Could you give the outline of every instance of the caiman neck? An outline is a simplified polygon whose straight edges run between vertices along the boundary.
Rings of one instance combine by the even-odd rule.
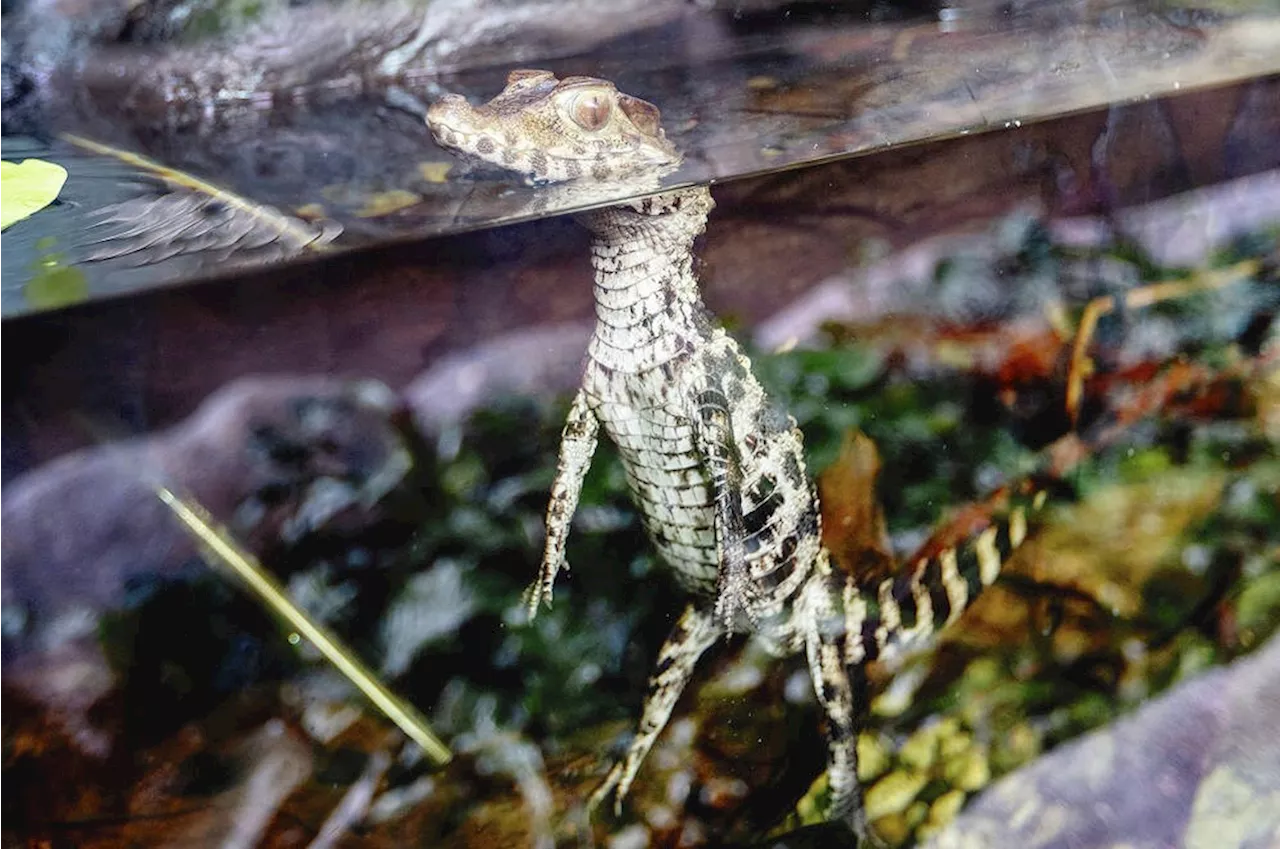
[[[670,349],[673,340],[686,339],[705,315],[693,269],[693,241],[703,232],[712,203],[708,190],[701,187],[662,194],[636,202],[584,213],[577,217],[593,233],[592,260],[595,271],[594,289],[598,321],[596,333],[600,355],[610,360],[622,359],[611,352],[630,349],[634,367],[649,367],[669,360],[674,353]]]

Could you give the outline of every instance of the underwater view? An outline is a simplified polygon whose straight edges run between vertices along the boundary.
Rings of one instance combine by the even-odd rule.
[[[1218,847],[1280,846],[1280,35],[1280,10],[1273,5],[697,2],[373,2],[62,4],[23,0],[5,13],[3,529],[3,843],[17,847]]]

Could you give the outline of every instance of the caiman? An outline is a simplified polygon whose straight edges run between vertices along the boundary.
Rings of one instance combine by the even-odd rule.
[[[1015,502],[1002,521],[990,523],[961,547],[948,547],[869,587],[836,568],[823,542],[817,490],[806,469],[802,435],[793,418],[769,400],[739,346],[704,307],[694,269],[694,245],[714,204],[707,187],[666,191],[577,215],[590,232],[597,320],[587,353],[584,376],[567,417],[546,519],[546,543],[539,576],[527,595],[531,614],[551,599],[555,577],[565,565],[566,538],[601,430],[617,445],[636,506],[652,543],[690,597],[659,655],[637,732],[627,752],[591,798],[594,806],[612,795],[618,808],[704,652],[727,634],[752,634],[778,656],[805,652],[818,700],[827,716],[829,815],[847,820],[862,838],[868,835],[857,778],[856,735],[860,711],[856,683],[865,663],[900,652],[953,620],[995,579],[1006,557],[1025,538],[1028,501]],[[601,79],[524,70],[511,72],[504,92],[476,108],[454,94],[432,105],[426,121],[437,142],[458,154],[520,175],[532,183],[611,184],[671,170],[681,158],[662,130],[659,109]]]

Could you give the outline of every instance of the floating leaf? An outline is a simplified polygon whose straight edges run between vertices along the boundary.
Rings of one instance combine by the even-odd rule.
[[[326,211],[323,204],[315,203],[310,203],[294,208],[295,215],[304,220],[309,221],[318,221],[326,218]]]
[[[49,267],[42,267],[24,286],[23,291],[27,301],[33,309],[55,309],[81,303],[89,298],[89,284],[83,272],[77,268],[55,264]]]
[[[0,184],[4,190],[0,194],[0,230],[7,229],[10,225],[28,217],[52,203],[58,196],[67,178],[67,170],[58,164],[38,159],[28,159],[19,163],[8,161],[0,162]]]
[[[447,177],[453,166],[453,162],[422,162],[418,164],[418,171],[422,178],[429,183],[438,184],[447,182]]]
[[[421,196],[406,190],[394,189],[389,191],[373,194],[367,199],[365,205],[354,214],[360,218],[375,218],[389,215],[422,202]]]

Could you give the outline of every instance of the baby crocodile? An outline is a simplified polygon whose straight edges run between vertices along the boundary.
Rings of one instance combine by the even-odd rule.
[[[530,614],[551,598],[554,579],[565,563],[565,541],[601,428],[618,447],[632,494],[650,539],[691,598],[659,654],[636,737],[591,799],[594,806],[613,793],[618,807],[705,651],[726,634],[752,633],[777,655],[805,652],[816,692],[828,720],[830,815],[847,819],[861,837],[867,835],[856,774],[857,677],[865,663],[893,654],[957,618],[975,596],[995,579],[1004,560],[1026,535],[1025,507],[1015,504],[1005,522],[987,527],[964,549],[948,548],[869,588],[834,567],[822,540],[817,490],[806,472],[802,435],[793,418],[770,402],[739,347],[703,306],[694,269],[693,240],[702,233],[713,202],[705,186],[666,192],[576,216],[591,231],[597,323],[589,346],[584,378],[567,417],[546,519],[546,543],[540,573],[529,594]],[[478,108],[452,94],[429,109],[426,123],[441,146],[539,182],[624,180],[675,166],[681,158],[664,135],[656,106],[621,93],[608,81],[586,77],[559,79],[546,71],[513,71],[502,94]]]

